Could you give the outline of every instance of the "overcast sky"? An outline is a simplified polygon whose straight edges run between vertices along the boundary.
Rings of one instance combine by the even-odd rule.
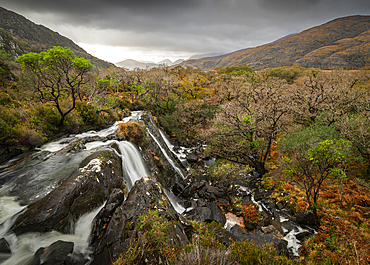
[[[370,15],[370,0],[59,0],[0,0],[1,6],[24,16],[37,24],[41,24],[71,39],[94,56],[114,63],[127,59],[158,61],[167,58],[173,61],[180,58],[186,58],[195,54],[211,53],[216,52],[224,53],[268,43],[292,33],[297,33],[314,26],[322,24],[339,17],[358,14],[365,15]]]

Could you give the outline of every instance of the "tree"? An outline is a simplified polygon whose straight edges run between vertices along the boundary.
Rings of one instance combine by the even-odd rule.
[[[323,114],[326,116],[326,124],[330,125],[338,121],[340,117],[354,110],[358,101],[364,93],[364,89],[358,85],[367,80],[369,77],[359,72],[353,72],[333,71],[329,73],[319,73],[313,72],[312,76],[305,76],[296,80],[292,86],[291,94],[292,102],[292,108],[291,113],[296,123],[305,125],[309,125],[315,122],[315,120]]]
[[[54,47],[47,52],[24,54],[15,61],[21,64],[23,70],[32,75],[35,79],[35,84],[42,101],[47,102],[53,102],[60,115],[59,129],[63,126],[66,116],[76,107],[76,100],[79,99],[81,87],[88,82],[88,73],[93,67],[89,60],[77,56],[70,49],[61,47]],[[61,100],[65,99],[71,100],[70,101],[66,108],[61,106]]]
[[[272,142],[276,139],[277,134],[283,131],[286,126],[288,121],[289,103],[289,95],[286,81],[275,78],[270,78],[263,80],[253,77],[249,84],[238,89],[242,90],[233,94],[238,95],[235,99],[222,105],[218,114],[214,122],[214,126],[210,131],[210,135],[206,135],[210,142],[209,151],[212,155],[242,164],[247,164],[263,175],[267,172],[265,164],[270,154]]]
[[[317,203],[320,189],[324,181],[330,177],[338,177],[341,181],[347,178],[342,166],[347,158],[349,152],[350,142],[342,139],[334,141],[328,139],[315,143],[321,138],[330,133],[334,128],[323,126],[314,128],[304,127],[293,132],[289,132],[279,144],[283,146],[283,153],[289,156],[283,157],[287,167],[284,171],[288,177],[305,191],[305,196],[310,208],[312,211],[317,225],[320,224],[317,212],[318,207]]]
[[[370,177],[370,118],[365,115],[356,114],[354,115],[348,116],[342,119],[342,121],[339,125],[342,135],[351,142],[352,145],[358,152],[367,163],[367,168],[363,174],[368,178]]]

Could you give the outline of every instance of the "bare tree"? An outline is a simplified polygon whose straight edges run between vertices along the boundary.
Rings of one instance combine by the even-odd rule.
[[[265,165],[271,150],[271,146],[278,133],[282,131],[289,122],[288,113],[290,109],[289,99],[288,86],[285,80],[274,78],[269,78],[264,80],[252,80],[248,87],[243,88],[238,98],[223,105],[220,112],[214,121],[214,125],[210,132],[209,138],[210,140],[210,151],[213,155],[227,159],[242,164],[248,164],[262,174],[266,173]]]

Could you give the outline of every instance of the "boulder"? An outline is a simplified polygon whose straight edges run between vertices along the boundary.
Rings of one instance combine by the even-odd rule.
[[[16,234],[20,234],[28,232],[46,232],[51,230],[55,230],[64,233],[72,233],[74,225],[80,216],[97,208],[106,200],[111,192],[116,188],[122,188],[122,165],[120,157],[115,154],[111,149],[106,148],[89,156],[81,162],[80,167],[55,189],[43,198],[29,205],[26,211],[19,215],[14,224],[10,230]]]
[[[34,259],[27,264],[29,265],[64,265],[66,261],[69,254],[73,252],[74,243],[72,242],[67,242],[59,240],[50,245],[49,247],[45,248],[41,248],[37,250],[33,258]]]
[[[237,240],[238,241],[245,241],[248,237],[248,233],[245,228],[238,226],[240,225],[235,224],[230,230],[230,233],[234,235],[234,236]]]
[[[295,235],[298,240],[302,242],[309,238],[310,237],[314,235],[309,231],[305,230],[306,231],[303,231]]]
[[[296,214],[296,220],[300,225],[304,225],[315,226],[316,224],[313,212],[309,211],[297,211]]]
[[[190,163],[194,163],[198,162],[198,156],[196,154],[190,153],[192,154],[188,154],[186,158],[187,162]]]
[[[285,240],[284,239],[280,240],[276,245],[275,243],[275,247],[279,255],[282,255],[289,256],[289,252],[287,248],[288,244],[289,243]]]
[[[224,226],[226,222],[226,218],[224,214],[216,203],[205,203],[203,204],[204,206],[199,207],[199,203],[197,202],[198,206],[193,209],[187,213],[186,212],[186,217],[192,220],[209,222],[210,223],[214,221],[219,223],[223,226]],[[200,203],[202,203],[202,200],[199,200]]]

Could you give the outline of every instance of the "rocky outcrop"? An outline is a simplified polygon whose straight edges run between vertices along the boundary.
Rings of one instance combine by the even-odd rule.
[[[52,230],[56,230],[65,233],[72,233],[74,225],[80,216],[97,208],[104,202],[115,188],[122,188],[122,176],[121,159],[111,149],[105,148],[89,156],[81,162],[79,169],[70,176],[60,183],[59,187],[55,189],[42,199],[29,205],[26,211],[19,216],[11,229],[12,232],[19,234],[30,232],[44,232]]]
[[[188,237],[186,236],[185,229],[186,222],[182,220],[173,208],[163,191],[161,186],[154,177],[150,178],[144,177],[136,182],[130,191],[126,200],[118,207],[117,207],[109,221],[105,223],[101,223],[101,227],[95,227],[92,233],[94,235],[98,234],[98,230],[102,234],[98,242],[95,236],[90,243],[94,246],[96,245],[91,265],[100,265],[111,264],[118,258],[120,254],[125,254],[129,249],[132,243],[139,238],[140,232],[135,229],[139,223],[139,216],[145,214],[150,210],[158,210],[159,214],[164,215],[166,219],[171,220],[171,224],[168,230],[169,243],[182,247],[189,243]],[[103,209],[101,211],[107,211]]]
[[[144,112],[141,117],[141,119],[146,126],[148,133],[147,139],[148,141],[148,146],[142,146],[140,150],[151,174],[152,175],[156,176],[157,180],[167,189],[170,190],[178,182],[183,181],[183,167],[181,163],[175,155],[171,151],[163,139],[159,130],[152,117],[149,113]]]

